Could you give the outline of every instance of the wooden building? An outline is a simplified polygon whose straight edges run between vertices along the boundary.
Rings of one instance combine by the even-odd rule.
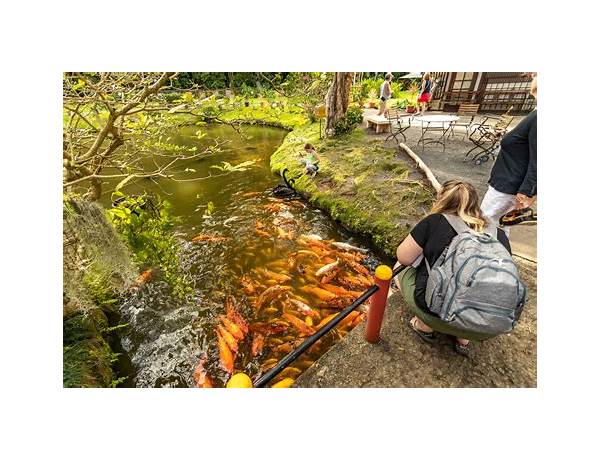
[[[531,77],[521,72],[431,72],[432,76],[436,83],[432,97],[431,110],[438,110],[456,112],[461,103],[474,103],[480,105],[479,112],[505,112],[512,106],[512,113],[527,113],[535,107],[536,101],[530,94]]]

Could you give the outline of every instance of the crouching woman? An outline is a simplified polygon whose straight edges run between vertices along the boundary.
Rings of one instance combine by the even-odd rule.
[[[416,225],[397,249],[398,263],[407,267],[394,280],[396,287],[400,288],[404,298],[414,315],[409,324],[419,337],[430,344],[435,340],[434,331],[454,337],[454,350],[461,355],[469,355],[469,340],[481,340],[488,337],[471,332],[468,337],[452,326],[428,309],[425,293],[429,274],[427,263],[431,268],[458,234],[443,214],[456,216],[474,232],[482,232],[488,224],[479,208],[477,192],[471,184],[455,180],[451,180],[443,184],[437,195],[437,199],[428,215]],[[510,252],[510,244],[503,230],[497,229],[497,240]]]

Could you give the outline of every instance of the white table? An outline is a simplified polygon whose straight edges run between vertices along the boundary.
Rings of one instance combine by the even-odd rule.
[[[445,153],[445,142],[448,133],[453,124],[461,118],[455,115],[454,115],[425,115],[421,116],[413,117],[413,122],[420,122],[422,133],[417,145],[421,143],[424,151],[425,144],[437,143],[443,145],[443,150]],[[427,133],[431,133],[433,132],[441,132],[441,136],[436,138],[432,137],[426,137]]]

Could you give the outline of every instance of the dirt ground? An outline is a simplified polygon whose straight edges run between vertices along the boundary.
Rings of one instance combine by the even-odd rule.
[[[396,293],[389,299],[379,344],[371,345],[364,340],[364,323],[356,328],[323,356],[297,380],[296,387],[503,387],[537,387],[537,317],[536,264],[518,259],[520,272],[529,290],[529,299],[519,322],[513,332],[482,342],[473,342],[471,357],[464,358],[453,351],[450,339],[446,336],[439,336],[439,343],[431,345],[424,342],[411,330],[407,323],[411,316],[400,293]]]

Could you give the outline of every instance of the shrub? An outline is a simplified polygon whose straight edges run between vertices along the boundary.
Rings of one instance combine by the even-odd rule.
[[[347,112],[345,116],[334,124],[334,136],[343,134],[348,133],[355,129],[355,127],[362,123],[363,115],[362,110],[358,107],[350,107]]]

